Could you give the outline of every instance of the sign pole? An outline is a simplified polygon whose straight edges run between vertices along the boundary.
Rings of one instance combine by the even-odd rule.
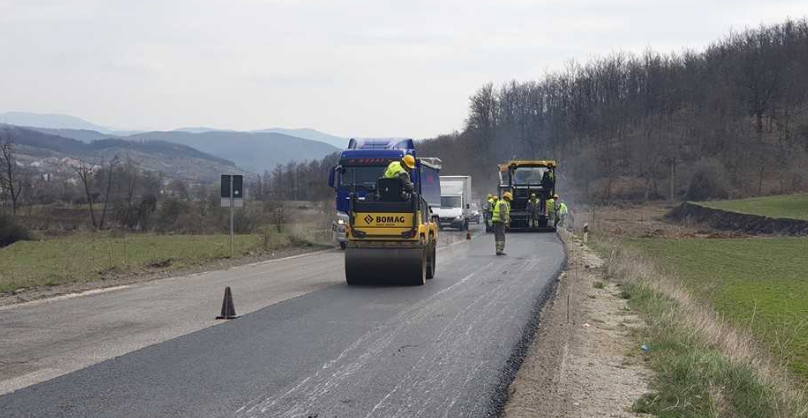
[[[230,238],[230,258],[233,259],[233,250],[234,228],[234,201],[233,180],[234,176],[230,176]]]

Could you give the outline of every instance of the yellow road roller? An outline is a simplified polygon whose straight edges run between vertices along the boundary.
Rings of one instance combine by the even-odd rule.
[[[438,234],[438,226],[431,214],[430,207],[422,193],[423,170],[419,169],[413,177],[414,192],[402,194],[401,185],[398,179],[378,178],[374,192],[365,194],[361,200],[358,195],[353,193],[349,196],[348,223],[346,230],[345,271],[347,284],[392,284],[421,285],[434,277],[436,269],[436,249]],[[418,165],[427,164],[419,160]],[[433,183],[428,188],[435,188]]]

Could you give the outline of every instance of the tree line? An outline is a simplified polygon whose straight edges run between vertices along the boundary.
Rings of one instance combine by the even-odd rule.
[[[617,53],[582,64],[571,62],[564,71],[552,73],[537,81],[513,81],[501,85],[485,84],[470,98],[469,115],[463,130],[420,143],[419,155],[436,155],[444,160],[444,171],[453,174],[470,174],[493,185],[497,163],[511,159],[559,159],[561,179],[591,199],[654,199],[668,196],[671,190],[675,198],[702,199],[732,195],[745,196],[805,189],[808,176],[808,22],[804,19],[731,33],[702,50],[665,54],[649,50],[641,54]]]

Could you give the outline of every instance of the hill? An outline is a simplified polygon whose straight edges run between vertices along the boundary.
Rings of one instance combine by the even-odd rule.
[[[347,145],[348,139],[346,138],[339,137],[308,128],[291,129],[281,128],[270,128],[268,129],[253,131],[254,133],[277,133],[326,143],[340,149],[344,148]]]
[[[68,115],[56,114],[40,114],[24,112],[8,112],[0,114],[0,123],[13,125],[51,129],[66,129],[89,130],[103,132],[110,132],[108,128],[98,125],[92,123],[80,118]]]
[[[17,146],[18,160],[25,165],[42,173],[65,173],[68,169],[67,165],[78,160],[92,164],[101,164],[112,159],[116,156],[123,160],[130,160],[147,170],[163,172],[166,176],[192,182],[212,182],[218,179],[221,173],[230,172],[244,172],[231,161],[210,155],[188,146],[162,141],[132,141],[115,138],[97,140],[87,143],[74,139],[49,134],[26,128],[0,124],[1,129],[10,135]]]
[[[84,129],[63,129],[49,128],[27,127],[25,128],[51,135],[59,136],[65,138],[69,138],[88,143],[97,140],[113,138],[118,138],[119,136],[94,130]]]
[[[254,172],[261,172],[265,170],[271,170],[278,164],[285,164],[293,160],[298,161],[320,159],[339,150],[335,147],[321,142],[275,133],[257,133],[222,131],[213,131],[198,133],[171,131],[169,132],[149,132],[126,137],[131,140],[154,140],[165,141],[190,146],[208,154],[233,161],[239,166]]]

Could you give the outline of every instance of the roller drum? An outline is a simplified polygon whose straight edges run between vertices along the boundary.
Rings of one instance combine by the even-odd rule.
[[[426,253],[424,248],[368,248],[348,246],[345,253],[345,271],[347,284],[399,284],[420,285],[424,284],[426,276]]]

